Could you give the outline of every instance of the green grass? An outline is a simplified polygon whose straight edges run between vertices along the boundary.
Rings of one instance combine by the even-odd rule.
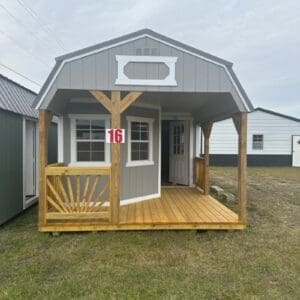
[[[190,298],[195,299],[299,299],[300,292],[299,218],[300,186],[300,169],[284,168],[249,168],[249,225],[245,231],[213,231],[201,232],[189,231],[70,233],[63,234],[58,237],[52,237],[37,231],[37,207],[32,208],[0,229],[0,299],[33,299],[64,299],[75,298],[102,299],[106,298],[155,299],[159,298],[174,299]],[[229,191],[234,192],[236,168],[212,168],[212,182],[220,185]]]

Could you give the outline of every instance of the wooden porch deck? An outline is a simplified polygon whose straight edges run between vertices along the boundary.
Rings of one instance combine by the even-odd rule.
[[[238,223],[238,215],[232,211],[215,199],[209,195],[202,195],[196,188],[171,188],[162,188],[160,198],[143,201],[121,206],[120,215],[120,225],[125,224],[144,224],[159,225],[164,224],[174,225],[183,224],[193,226],[199,224],[216,224],[221,225],[234,224]]]
[[[160,198],[152,199],[120,206],[120,220],[118,225],[114,225],[109,222],[94,219],[84,220],[61,220],[51,221],[40,231],[98,231],[121,230],[177,230],[200,229],[244,229],[246,225],[238,220],[238,215],[209,195],[204,195],[195,188],[176,188],[162,188]]]

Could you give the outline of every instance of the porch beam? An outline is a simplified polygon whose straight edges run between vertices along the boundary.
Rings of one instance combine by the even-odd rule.
[[[46,221],[47,202],[46,197],[46,178],[45,173],[46,167],[48,163],[48,133],[52,118],[53,114],[47,110],[39,110],[39,230],[45,225]]]
[[[122,99],[121,103],[120,112],[122,113],[132,104],[142,95],[142,92],[130,92]]]
[[[91,90],[90,92],[96,99],[101,104],[110,112],[112,112],[112,102],[110,98],[106,96],[106,94],[101,91],[99,91]]]
[[[114,224],[118,224],[119,220],[120,200],[120,180],[121,158],[120,159],[121,152],[121,145],[118,143],[111,143],[112,151],[111,184],[110,195],[111,199],[110,203],[111,221]],[[121,128],[121,96],[119,91],[111,91],[111,114],[112,128]]]
[[[247,223],[247,113],[243,113],[235,114],[232,118],[238,133],[238,202],[239,210],[238,214],[240,223],[241,222]]]
[[[210,121],[202,124],[201,123],[202,132],[203,130],[204,140],[204,184],[203,188],[205,196],[206,195],[208,195],[210,190],[210,185],[209,166],[209,141],[212,129],[212,127],[213,123]]]

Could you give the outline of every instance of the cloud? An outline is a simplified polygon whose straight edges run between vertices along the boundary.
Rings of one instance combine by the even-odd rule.
[[[23,21],[26,26],[19,26],[0,6],[0,28],[8,35],[19,41],[20,47],[10,39],[0,33],[0,60],[37,81],[44,82],[54,63],[54,57],[69,51],[75,50],[143,28],[147,27],[213,54],[234,62],[234,69],[255,106],[266,106],[275,110],[284,109],[286,113],[300,116],[300,109],[298,104],[300,80],[298,73],[299,66],[300,40],[299,30],[300,26],[300,2],[289,0],[284,1],[258,0],[249,1],[223,0],[210,1],[202,0],[179,1],[165,0],[130,0],[126,1],[118,0],[87,0],[83,1],[73,0],[64,1],[58,0],[47,1],[41,0],[21,0],[28,6],[33,9],[48,28],[55,33],[49,34],[15,1],[6,0],[1,2],[19,19]],[[55,38],[59,38],[64,44],[65,52],[58,46]],[[16,77],[21,82],[32,87],[28,82]],[[4,69],[0,68],[1,72],[6,73]]]

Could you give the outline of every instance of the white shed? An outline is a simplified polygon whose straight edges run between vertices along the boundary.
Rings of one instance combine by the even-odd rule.
[[[285,115],[269,110],[261,108],[257,108],[248,114],[248,132],[247,136],[248,142],[248,166],[300,166],[300,119]],[[227,166],[236,165],[237,161],[237,134],[232,119],[229,119],[214,123],[210,140],[210,164],[217,166]],[[203,149],[203,141],[202,146]]]

